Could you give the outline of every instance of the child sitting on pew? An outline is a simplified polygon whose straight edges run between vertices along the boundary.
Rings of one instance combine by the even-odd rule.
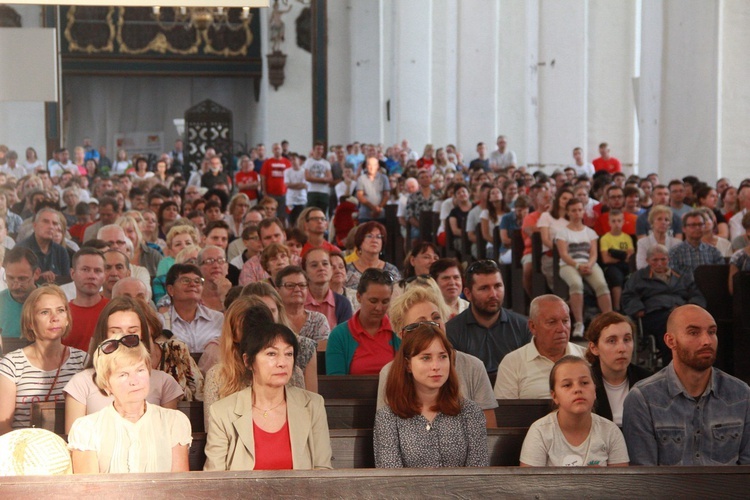
[[[619,311],[623,284],[630,271],[629,260],[635,252],[632,237],[622,231],[624,223],[624,214],[619,209],[614,209],[609,212],[610,231],[603,235],[599,241],[602,260],[604,264],[603,269],[606,280],[611,292],[613,310]]]
[[[597,396],[591,367],[587,361],[576,356],[567,355],[556,362],[550,374],[550,387],[552,398],[558,406],[558,410],[538,420],[530,427],[521,450],[520,463],[521,467],[538,466],[627,466],[629,461],[628,451],[622,433],[614,423],[591,412]]]

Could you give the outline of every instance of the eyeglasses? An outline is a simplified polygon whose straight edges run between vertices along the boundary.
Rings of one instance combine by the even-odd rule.
[[[286,289],[290,291],[292,291],[297,288],[304,290],[308,288],[308,283],[285,283],[281,285]]]
[[[319,216],[315,217],[308,217],[307,220],[308,222],[312,221],[317,222],[326,222],[327,220],[327,218],[322,216]]]
[[[500,270],[499,266],[496,262],[492,260],[487,259],[485,260],[480,260],[473,263],[468,267],[466,271],[467,275],[475,273],[483,274],[491,272]]]
[[[140,338],[139,335],[133,334],[129,334],[117,339],[109,339],[102,342],[98,348],[103,354],[112,354],[118,349],[120,344],[121,344],[129,348],[134,348],[138,346],[140,342]]]
[[[374,282],[391,285],[395,281],[393,276],[390,272],[383,270],[375,268],[369,268],[362,273],[360,280],[362,280]]]
[[[219,259],[213,258],[207,258],[202,261],[202,264],[208,265],[212,265],[215,263],[222,265],[228,261],[224,258],[217,258]]]
[[[122,247],[126,245],[126,242],[122,240],[118,240],[114,241],[107,241],[106,243],[111,247]]]
[[[425,280],[431,279],[432,277],[431,275],[427,274],[421,274],[423,275],[418,275],[412,276],[406,279],[405,282],[406,284],[410,284],[418,279]]]
[[[381,240],[385,237],[381,234],[368,233],[368,234],[364,235],[365,239],[376,239]]]
[[[439,329],[440,325],[436,322],[432,321],[419,321],[421,322],[412,323],[407,325],[402,329],[402,333],[407,333],[411,332],[424,325],[434,327]]]
[[[696,228],[700,228],[705,226],[705,223],[691,223],[689,224],[685,224],[685,227]]]
[[[197,286],[202,286],[204,283],[204,278],[200,277],[196,278],[182,277],[176,281],[183,285],[187,286],[191,284],[193,284]]]
[[[25,286],[29,284],[33,281],[33,277],[28,277],[16,278],[5,275],[3,278],[6,283],[11,286],[16,285]]]

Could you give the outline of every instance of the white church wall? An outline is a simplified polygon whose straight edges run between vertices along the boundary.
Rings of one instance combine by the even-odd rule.
[[[44,103],[40,102],[0,102],[0,142],[18,153],[20,161],[25,158],[25,151],[27,147],[33,147],[40,158],[44,158],[46,154],[45,116]],[[22,28],[37,28],[42,27],[41,20],[41,7],[33,5],[10,5],[21,17]],[[20,79],[24,78],[23,65],[19,63],[19,68],[4,68],[4,71],[14,71]]]

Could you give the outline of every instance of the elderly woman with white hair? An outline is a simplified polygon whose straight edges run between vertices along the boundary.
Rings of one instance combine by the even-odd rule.
[[[192,440],[190,422],[183,413],[148,403],[146,398],[150,390],[151,367],[150,362],[151,356],[138,335],[129,333],[129,327],[139,325],[138,315],[131,311],[121,311],[119,319],[121,333],[100,343],[94,354],[95,384],[113,398],[113,403],[99,411],[76,420],[71,429],[68,438],[73,464],[73,472],[77,474],[142,472],[180,472],[189,470],[188,448]]]

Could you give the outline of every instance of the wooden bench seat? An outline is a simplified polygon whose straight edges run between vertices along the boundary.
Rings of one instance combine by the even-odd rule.
[[[550,399],[519,399],[517,400],[498,400],[498,406],[495,410],[496,421],[499,428],[510,427],[529,427],[537,420],[545,416],[554,409],[554,402]]]
[[[249,495],[259,498],[287,498],[292,496],[307,498],[506,498],[649,498],[745,498],[750,480],[750,466],[730,467],[631,467],[621,468],[589,467],[545,468],[474,468],[412,469],[288,471],[201,472],[103,475],[5,477],[0,480],[4,497],[16,499],[39,498],[54,498],[58,500],[89,498],[149,498],[155,495],[166,498],[197,499],[213,498],[244,499]]]
[[[318,393],[326,399],[377,399],[378,375],[349,375],[345,376],[327,375],[318,375]]]

